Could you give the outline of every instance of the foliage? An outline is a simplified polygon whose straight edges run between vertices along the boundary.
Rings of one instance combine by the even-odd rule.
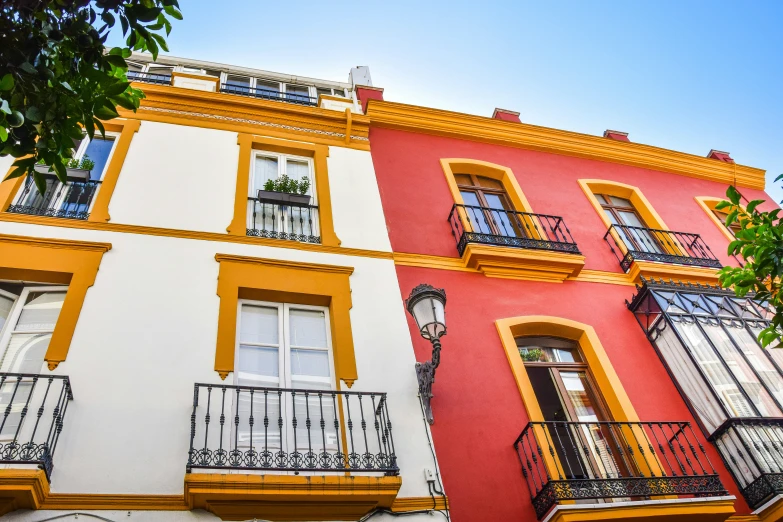
[[[540,360],[543,353],[541,349],[534,349],[528,350],[520,347],[519,352],[522,359],[527,362],[536,362]]]
[[[752,300],[761,303],[767,303],[774,312],[770,326],[759,333],[759,340],[762,346],[783,347],[783,293],[780,289],[783,285],[783,219],[780,215],[781,209],[775,209],[769,212],[760,212],[756,209],[764,200],[751,200],[744,209],[740,202],[742,195],[735,187],[730,186],[726,193],[729,201],[719,203],[715,209],[728,211],[726,226],[737,223],[741,229],[736,232],[736,239],[729,244],[728,255],[741,255],[745,262],[743,267],[724,267],[720,273],[720,282],[723,287],[733,287],[737,296],[742,297],[753,291]],[[783,179],[782,174],[775,181]]]
[[[84,131],[92,139],[96,130],[105,135],[103,121],[118,117],[117,107],[133,111],[137,110],[144,95],[140,90],[131,88],[126,76],[128,58],[133,50],[150,52],[155,60],[160,50],[169,51],[161,31],[168,35],[171,29],[170,19],[182,19],[176,0],[3,0],[0,4],[0,156],[13,155],[15,168],[6,179],[32,175],[40,193],[45,189],[44,176],[33,167],[42,160],[62,182],[66,182],[66,167],[74,154],[74,141],[82,138]],[[126,38],[125,46],[106,50],[105,43],[110,31],[118,21]]]
[[[285,174],[274,180],[271,179],[266,181],[264,185],[264,190],[272,192],[277,192],[305,195],[310,187],[310,181],[308,177],[304,176],[298,181],[290,178]]]

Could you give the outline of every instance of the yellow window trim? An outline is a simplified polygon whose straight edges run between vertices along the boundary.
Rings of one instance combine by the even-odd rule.
[[[112,244],[17,236],[0,234],[0,279],[44,283],[69,285],[66,296],[45,356],[49,369],[53,370],[66,358],[87,291],[94,283],[103,254],[112,248]]]
[[[517,180],[510,168],[500,165],[484,161],[464,158],[442,158],[440,162],[455,204],[465,204],[455,178],[455,174],[472,174],[496,180],[501,182],[516,211],[532,213],[532,209]]]
[[[335,373],[337,382],[341,380],[350,388],[357,377],[353,339],[349,312],[352,306],[349,276],[353,273],[353,268],[330,265],[267,259],[221,254],[214,257],[220,263],[217,293],[220,298],[215,368],[223,380],[234,368],[238,298],[324,306],[329,306]]]
[[[328,146],[320,144],[315,144],[284,140],[275,138],[257,136],[250,134],[238,133],[239,157],[233,219],[226,229],[230,235],[245,236],[247,228],[247,197],[251,168],[252,150],[260,150],[309,157],[313,158],[315,185],[317,194],[320,232],[322,245],[338,247],[341,243],[334,231],[330,190],[326,159],[329,155]]]
[[[589,325],[560,317],[534,315],[500,319],[495,322],[501,341],[528,415],[530,422],[541,422],[545,420],[518,349],[515,338],[521,336],[553,336],[572,340],[578,343],[598,390],[606,405],[613,420],[617,422],[638,422],[639,418],[594,329]],[[558,476],[559,465],[557,456],[544,452],[544,460],[551,477]],[[649,469],[648,463],[658,467],[653,470],[660,477],[661,465],[655,461],[649,463],[643,459],[638,459],[637,463],[642,470]],[[537,426],[533,429],[538,440],[547,440],[543,427]],[[647,440],[643,429],[633,427],[633,437],[642,440]]]
[[[640,215],[648,227],[656,229],[669,230],[669,229],[639,188],[634,186],[618,182],[604,180],[590,179],[580,179],[578,182],[583,191],[608,229],[612,225],[596,196],[598,194],[605,194],[630,200],[636,210]]]
[[[88,219],[91,222],[110,222],[109,204],[114,191],[134,134],[139,130],[141,121],[135,119],[104,121],[105,130],[119,133],[110,161],[107,167]],[[6,212],[22,186],[26,177],[22,177],[0,182],[0,212]],[[10,174],[13,167],[7,172]]]
[[[714,214],[715,207],[719,203],[726,200],[722,198],[718,198],[705,196],[696,196],[694,199],[701,208],[705,211],[707,215],[729,241],[733,241],[736,239],[734,236],[721,220]]]

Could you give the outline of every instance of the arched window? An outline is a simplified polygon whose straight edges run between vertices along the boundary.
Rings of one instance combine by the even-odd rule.
[[[473,174],[455,174],[454,177],[465,206],[465,210],[477,232],[498,236],[517,237],[524,237],[524,225],[515,211],[514,207],[501,181],[486,177]]]
[[[641,252],[654,252],[659,253],[663,251],[657,237],[649,229],[655,227],[650,227],[642,218],[632,202],[628,199],[606,194],[595,194],[604,212],[611,224],[618,225],[617,232],[633,250]]]

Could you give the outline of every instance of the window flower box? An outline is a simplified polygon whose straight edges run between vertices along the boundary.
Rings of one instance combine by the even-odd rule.
[[[304,195],[296,193],[282,192],[263,190],[257,190],[257,197],[259,201],[270,201],[279,202],[279,204],[284,204],[289,203],[297,205],[309,205],[311,200],[311,195]]]
[[[67,179],[73,181],[89,181],[91,170],[66,167]],[[49,166],[40,164],[35,165],[36,171],[49,176],[56,177],[56,173],[53,171],[49,172]]]

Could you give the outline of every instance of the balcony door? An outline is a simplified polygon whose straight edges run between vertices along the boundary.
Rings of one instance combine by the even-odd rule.
[[[468,174],[455,174],[456,181],[465,205],[465,211],[475,232],[506,237],[525,237],[524,228],[500,181],[485,177]]]
[[[611,420],[579,350],[578,343],[571,340],[549,337],[521,337],[516,340],[529,378],[545,421],[549,422],[546,432],[558,454],[559,463],[567,479],[601,479],[627,476],[626,465],[615,457],[620,454],[617,450],[616,431],[601,422]]]
[[[319,390],[332,391],[335,387],[328,308],[311,306],[241,300],[239,304],[238,325],[238,342],[235,363],[235,385],[243,387],[258,387],[272,389],[265,391],[255,389],[251,395],[249,388],[241,388],[234,400],[234,407],[240,420],[235,436],[238,447],[250,448],[259,453],[266,451],[283,454],[334,451],[338,448],[338,433],[335,427],[336,417],[339,413],[338,403],[330,393],[318,395]],[[254,421],[250,424],[251,413]]]
[[[0,372],[19,374],[36,375],[41,373],[45,355],[64,301],[67,289],[63,287],[24,287],[20,286],[12,291],[0,290]],[[21,428],[22,412],[34,390],[32,378],[7,377],[0,386],[0,441],[6,441],[15,437]],[[42,390],[44,386],[39,386],[38,393]],[[14,288],[18,285],[7,285]]]
[[[641,217],[630,200],[623,198],[598,193],[596,196],[609,220],[612,224],[630,228],[616,228],[618,234],[630,250],[649,253],[663,253],[660,243]]]

